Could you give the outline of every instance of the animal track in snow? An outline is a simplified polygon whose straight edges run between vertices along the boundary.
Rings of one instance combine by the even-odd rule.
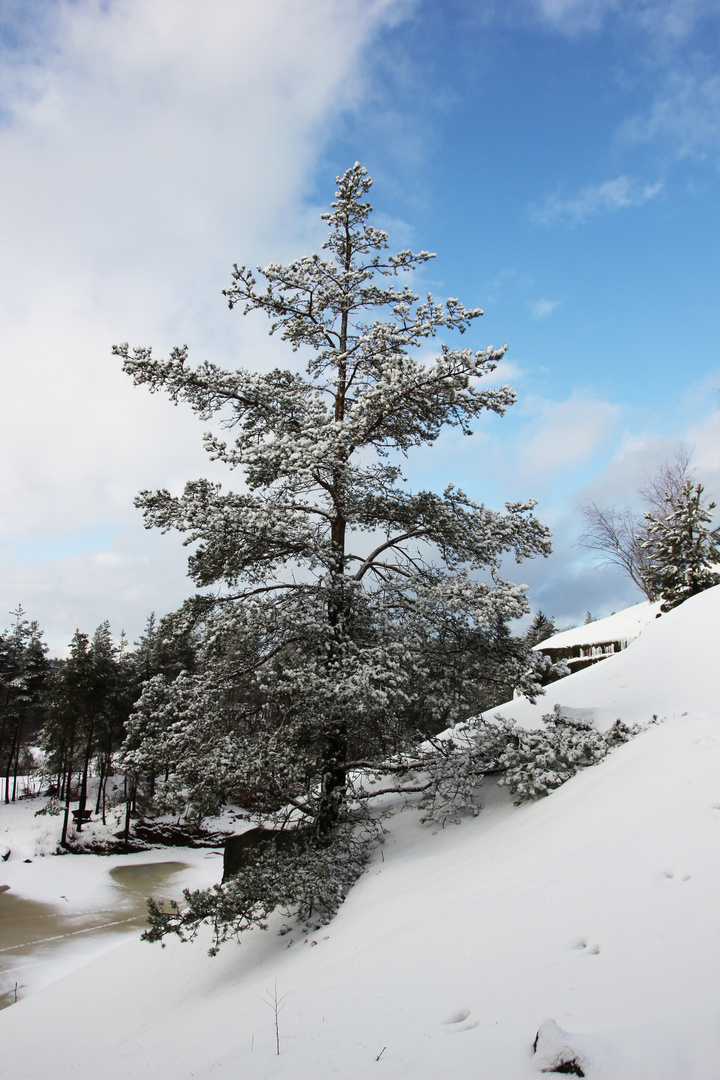
[[[676,876],[676,872],[673,870],[666,870],[663,872],[665,878],[669,880],[675,880]],[[681,881],[686,882],[691,880],[692,875],[689,873],[684,873],[680,879]]]
[[[579,951],[592,955],[598,955],[601,948],[599,944],[590,945],[587,938],[582,938],[575,947]]]
[[[472,1018],[472,1010],[469,1008],[462,1008],[450,1016],[444,1023],[451,1030],[447,1033],[465,1031],[470,1030],[479,1026],[481,1020]]]
[[[456,1024],[464,1022],[471,1014],[471,1009],[466,1008],[458,1011],[450,1016],[444,1023],[449,1025],[452,1024]]]

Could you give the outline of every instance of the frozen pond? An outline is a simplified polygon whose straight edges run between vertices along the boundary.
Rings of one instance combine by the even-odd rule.
[[[103,952],[114,944],[117,934],[144,928],[147,916],[146,898],[151,895],[158,899],[179,899],[183,890],[176,879],[189,866],[182,862],[157,862],[114,866],[108,873],[112,885],[107,894],[107,902],[87,910],[73,910],[64,898],[53,904],[22,898],[9,891],[0,891],[0,1010],[26,996],[29,988],[36,989],[50,981],[49,971],[62,969],[73,955]]]

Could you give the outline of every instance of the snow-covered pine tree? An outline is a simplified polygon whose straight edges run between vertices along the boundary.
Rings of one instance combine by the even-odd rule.
[[[188,569],[197,586],[214,586],[213,596],[198,595],[185,606],[187,620],[205,623],[199,671],[174,681],[158,675],[139,701],[133,741],[127,748],[137,772],[152,755],[168,769],[167,795],[177,792],[171,763],[183,757],[182,798],[194,798],[192,773],[203,810],[234,798],[269,813],[290,806],[306,823],[313,860],[353,819],[353,775],[520,687],[540,693],[527,643],[510,636],[505,623],[527,612],[525,588],[501,579],[498,566],[506,551],[521,559],[550,552],[549,532],[532,514],[534,501],[507,503],[503,514],[476,503],[451,485],[442,495],[407,490],[399,462],[414,447],[433,442],[448,425],[469,434],[472,421],[486,410],[501,414],[515,399],[511,388],[481,389],[476,381],[494,370],[506,347],[475,350],[442,344],[433,363],[417,356],[440,331],[464,333],[482,311],[464,308],[457,299],[420,301],[411,288],[395,281],[433,257],[428,252],[388,254],[387,234],[369,224],[371,179],[358,163],[342,176],[329,214],[325,252],[256,271],[236,266],[227,296],[230,306],[266,313],[275,331],[306,359],[306,370],[228,371],[207,362],[190,367],[186,347],[174,349],[167,361],[154,360],[148,348],[114,350],[135,383],[187,403],[203,419],[218,418],[235,436],[204,435],[210,457],[242,472],[245,488],[230,492],[205,479],[189,482],[182,495],[145,491],[137,498],[148,527],[179,530],[194,547]],[[206,894],[194,905],[195,914],[227,925],[231,907],[224,886],[211,905]],[[162,731],[160,751],[142,734]],[[155,937],[179,928],[155,921]],[[244,908],[234,881],[235,908]]]
[[[667,612],[690,597],[720,582],[718,532],[709,528],[715,503],[704,504],[703,485],[687,480],[679,493],[667,492],[665,499],[668,508],[663,518],[646,514],[648,536],[643,545],[648,557],[648,580],[663,599],[660,611]]]

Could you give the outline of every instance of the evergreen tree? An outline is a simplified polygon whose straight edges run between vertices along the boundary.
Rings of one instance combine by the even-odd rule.
[[[5,779],[4,802],[14,801],[17,794],[17,780],[22,752],[28,737],[35,732],[42,719],[42,692],[49,670],[47,648],[37,622],[26,619],[24,610],[20,606],[12,613],[14,620],[12,627],[0,636],[0,763]],[[13,781],[11,794],[11,776]]]
[[[660,611],[667,612],[690,597],[720,582],[718,532],[709,528],[715,503],[703,504],[703,485],[687,480],[679,493],[668,492],[665,497],[667,512],[661,517],[646,514],[648,536],[643,545],[647,554],[649,566],[649,580],[663,600]]]
[[[208,362],[190,368],[186,347],[174,349],[167,361],[153,360],[150,348],[115,347],[133,381],[189,404],[204,421],[216,416],[235,435],[232,441],[208,432],[204,442],[211,457],[243,472],[246,490],[226,492],[206,479],[189,482],[181,496],[145,490],[138,499],[147,527],[178,530],[195,547],[188,562],[197,586],[214,586],[214,595],[198,595],[184,607],[186,623],[203,625],[201,673],[152,679],[138,705],[129,751],[140,769],[158,749],[142,731],[163,733],[162,757],[182,764],[183,777],[168,777],[168,789],[208,807],[227,799],[259,796],[269,811],[291,806],[306,822],[312,852],[332,850],[355,811],[353,776],[361,765],[382,760],[470,713],[499,686],[540,692],[527,643],[509,637],[506,622],[527,612],[525,589],[500,577],[500,558],[512,551],[518,560],[549,552],[549,531],[532,516],[534,501],[507,503],[504,514],[475,503],[451,484],[442,495],[407,490],[400,461],[413,447],[432,443],[448,425],[470,434],[472,421],[487,410],[500,414],[515,400],[511,388],[481,389],[476,380],[493,371],[506,348],[475,350],[442,344],[432,364],[413,356],[440,332],[464,333],[482,310],[467,310],[457,299],[422,301],[394,279],[431,259],[429,252],[388,254],[387,235],[370,224],[367,171],[357,164],[339,179],[324,252],[257,271],[236,266],[227,296],[231,306],[265,313],[284,340],[307,358],[306,371],[228,371]]]
[[[548,617],[539,609],[530,624],[525,634],[526,641],[531,647],[551,637],[557,632],[555,625],[554,618]]]
[[[46,695],[47,713],[41,740],[46,759],[46,772],[58,778],[58,794],[65,804],[61,844],[67,846],[71,802],[76,794],[78,802],[76,815],[77,831],[82,833],[83,823],[88,813],[88,784],[94,762],[98,767],[99,780],[95,811],[105,816],[105,787],[112,768],[113,753],[117,750],[125,734],[124,724],[137,694],[134,684],[134,670],[125,650],[124,635],[119,646],[112,638],[109,624],[106,620],[96,630],[92,639],[77,629],[70,646],[70,655],[50,681]],[[77,788],[73,792],[73,777],[77,774]]]
[[[64,801],[64,814],[61,838],[61,845],[66,847],[70,822],[70,808],[73,795],[73,775],[81,773],[83,760],[82,750],[91,694],[92,678],[88,636],[77,629],[70,645],[70,655],[53,677],[48,687],[47,700],[47,716],[42,733],[41,742],[45,757],[45,769],[58,777],[58,797]]]
[[[165,675],[171,681],[182,671],[193,672],[196,666],[196,648],[192,631],[184,620],[178,625],[177,616],[173,614],[166,616],[158,622],[154,612],[148,617],[144,631],[130,656],[135,672],[139,694],[142,683],[159,674]]]

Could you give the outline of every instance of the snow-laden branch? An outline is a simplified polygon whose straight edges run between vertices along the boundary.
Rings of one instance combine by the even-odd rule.
[[[354,576],[355,580],[360,581],[368,569],[372,567],[378,556],[388,549],[397,547],[401,543],[406,540],[413,538],[419,538],[423,536],[422,531],[409,531],[389,539],[377,547],[364,561],[359,569]]]

